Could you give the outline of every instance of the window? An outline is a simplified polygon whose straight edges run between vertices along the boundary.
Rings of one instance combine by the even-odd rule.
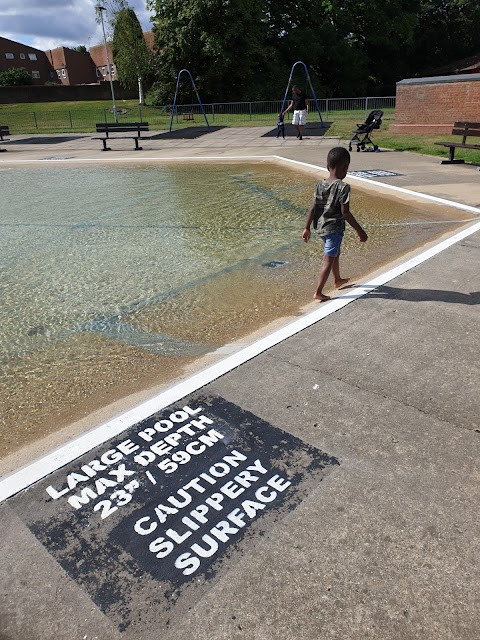
[[[101,76],[101,73],[99,68],[96,68],[96,76],[99,77]]]
[[[34,61],[38,60],[37,59],[37,57],[35,53],[29,53],[28,56],[29,60]]]
[[[115,68],[114,64],[110,64],[110,69],[111,77],[114,77],[115,73]]]
[[[104,66],[102,66],[102,74],[105,78],[106,74],[106,67]]]
[[[65,78],[66,78],[66,71],[63,67],[62,72],[62,77]]]
[[[26,56],[25,57],[25,53],[21,53],[19,54],[20,58],[20,59],[25,60]]]
[[[62,77],[61,76],[61,71],[62,70],[58,69],[56,71],[58,78]]]
[[[40,77],[40,72],[36,70],[33,70],[32,73],[32,78],[37,79],[41,78]]]
[[[14,59],[14,54],[12,53],[5,53],[6,60],[7,59]]]

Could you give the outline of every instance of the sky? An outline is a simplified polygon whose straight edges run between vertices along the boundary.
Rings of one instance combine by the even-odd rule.
[[[69,47],[82,44],[89,47],[103,42],[101,26],[96,24],[94,7],[99,0],[0,0],[0,36],[43,50],[64,46]],[[151,30],[150,13],[146,11],[145,0],[129,0],[129,4],[135,11],[144,31]]]

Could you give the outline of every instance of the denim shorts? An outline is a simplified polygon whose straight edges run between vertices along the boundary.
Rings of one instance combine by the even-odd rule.
[[[339,253],[341,244],[343,239],[344,233],[343,231],[339,232],[335,232],[325,236],[320,236],[324,242],[324,255],[331,257],[336,257]]]

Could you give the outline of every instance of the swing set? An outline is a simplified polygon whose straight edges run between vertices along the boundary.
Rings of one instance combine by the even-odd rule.
[[[170,121],[169,132],[172,132],[173,121],[177,104],[177,100],[180,80],[182,73],[187,73],[190,79],[192,87],[192,93],[195,92],[200,108],[206,123],[208,132],[210,132],[210,127],[204,108],[194,81],[191,72],[187,69],[182,69],[178,74],[177,78],[175,94],[174,101],[172,107],[171,116]]]
[[[303,66],[306,76],[307,81],[310,88],[311,93],[319,118],[322,128],[326,127],[322,118],[320,109],[307,67],[305,63],[301,61],[297,61],[292,66],[288,82],[282,104],[281,111],[282,112],[284,111],[287,100],[288,93],[290,88],[294,71],[296,66],[299,65]]]
[[[201,100],[191,73],[188,69],[182,69],[177,76],[176,86],[174,100],[172,107],[169,128],[169,132],[172,132],[173,121],[176,112],[179,86],[181,77],[184,72],[189,75],[192,87],[192,94],[195,93],[201,111],[205,120],[208,133],[211,129]],[[319,105],[306,64],[301,61],[297,61],[292,66],[288,82],[282,104],[281,111],[282,113],[284,111],[294,71],[297,65],[301,65],[305,72],[308,84],[322,128],[328,128],[323,121]],[[192,117],[188,119],[193,119],[193,114],[183,114]]]

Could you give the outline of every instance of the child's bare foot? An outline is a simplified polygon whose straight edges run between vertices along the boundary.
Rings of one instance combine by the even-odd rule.
[[[314,293],[313,299],[318,301],[321,302],[327,301],[331,299],[330,297],[323,294]]]
[[[350,278],[343,278],[341,279],[340,279],[335,282],[334,283],[334,287],[337,289],[339,289],[349,282]]]

